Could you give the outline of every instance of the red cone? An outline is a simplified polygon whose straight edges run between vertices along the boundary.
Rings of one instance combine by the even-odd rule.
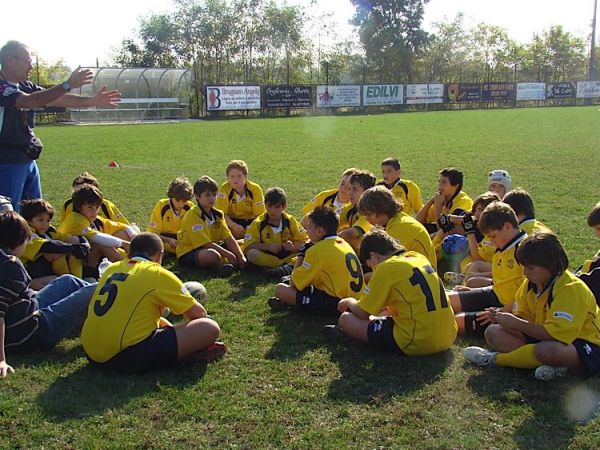
[[[118,163],[114,160],[111,160],[108,165],[110,167],[116,168],[120,167]]]

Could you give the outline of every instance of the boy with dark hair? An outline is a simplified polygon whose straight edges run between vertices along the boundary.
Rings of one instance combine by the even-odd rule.
[[[519,230],[516,216],[513,210],[507,204],[500,202],[493,202],[484,209],[478,224],[480,230],[498,250],[494,254],[492,262],[492,274],[493,286],[478,288],[470,288],[463,286],[458,286],[449,295],[459,328],[459,333],[464,333],[482,336],[486,326],[489,322],[490,311],[495,311],[495,308],[510,311],[514,302],[515,295],[524,278],[522,267],[515,258],[515,254],[521,242],[527,236],[525,232]]]
[[[392,193],[389,189],[383,186],[376,186],[365,191],[360,198],[357,206],[360,214],[366,218],[371,225],[378,225],[383,227],[387,233],[408,251],[414,251],[423,255],[427,258],[434,270],[437,266],[437,256],[431,239],[424,226],[412,217],[403,212],[403,206]]]
[[[398,159],[393,157],[388,157],[382,161],[381,166],[383,180],[377,184],[382,185],[391,190],[393,195],[403,204],[403,212],[409,215],[414,216],[423,206],[420,188],[415,183],[410,180],[401,178],[402,173],[400,163]]]
[[[246,259],[228,227],[223,213],[214,207],[218,191],[218,186],[214,180],[207,176],[202,176],[194,183],[194,193],[197,203],[185,216],[182,221],[177,240],[176,254],[180,264],[191,267],[216,267],[219,275],[225,277],[231,275],[236,267],[243,268],[246,264]]]
[[[455,340],[457,332],[457,326],[442,283],[427,258],[416,252],[408,252],[389,235],[385,231],[375,228],[365,235],[361,243],[360,256],[363,263],[373,269],[373,274],[361,298],[344,298],[338,304],[338,311],[342,313],[338,322],[339,328],[354,338],[379,348],[403,355],[425,355],[447,350]],[[387,315],[382,317],[382,311],[386,311]]]
[[[338,231],[338,236],[347,241],[357,252],[360,246],[360,241],[362,237],[371,227],[370,223],[359,213],[357,205],[360,198],[364,191],[376,185],[376,178],[371,172],[363,170],[356,170],[350,177],[350,187],[349,196],[350,202],[343,207],[340,215]]]
[[[215,342],[221,330],[216,322],[208,318],[204,307],[193,298],[181,281],[173,273],[162,267],[163,245],[159,237],[152,233],[142,233],[133,238],[130,248],[130,258],[110,266],[102,276],[89,304],[88,314],[82,329],[81,342],[89,358],[102,367],[117,371],[131,373],[172,366],[177,362],[191,358],[208,362],[218,358],[226,352],[225,344]],[[175,314],[182,314],[189,320],[184,323],[174,326],[160,316],[167,306]]]
[[[565,374],[567,369],[591,375],[600,370],[600,311],[589,288],[568,270],[568,258],[557,236],[551,233],[540,232],[525,238],[516,253],[516,260],[523,266],[526,278],[518,290],[513,311],[490,311],[491,324],[485,332],[486,341],[496,351],[489,351],[479,347],[469,347],[464,350],[466,360],[481,366],[496,365],[535,370],[535,378],[545,381]]]
[[[577,270],[576,275],[585,282],[592,291],[596,299],[597,304],[600,306],[600,251],[590,260],[586,260],[581,267]],[[587,221],[588,226],[594,228],[596,237],[600,239],[600,202],[597,203],[588,216]]]
[[[536,232],[552,232],[549,228],[535,218],[535,211],[532,197],[528,192],[521,188],[517,188],[506,193],[502,200],[502,201],[510,206],[514,210],[519,222],[519,227],[528,234],[532,234]]]
[[[269,306],[274,310],[285,309],[289,306],[296,306],[300,309],[312,313],[323,315],[337,314],[337,304],[340,299],[362,293],[364,285],[363,274],[360,262],[352,247],[345,241],[337,236],[338,218],[332,207],[316,207],[309,215],[309,221],[307,232],[310,241],[300,250],[296,264],[292,272],[289,285],[282,283],[278,284],[275,289],[275,297],[271,297],[268,301]]]
[[[86,239],[61,235],[51,225],[54,210],[48,201],[41,199],[34,199],[22,201],[21,215],[28,222],[33,234],[20,258],[32,278],[31,287],[35,290],[39,290],[59,275],[70,274],[82,278],[82,261],[90,254],[90,246]]]
[[[131,224],[116,206],[113,202],[103,197],[99,213],[100,217],[124,224]],[[72,184],[72,192],[76,190],[80,187],[86,184],[92,185],[99,189],[99,185],[96,177],[87,172],[83,172],[75,178]],[[73,210],[73,206],[72,204],[73,200],[72,197],[65,201],[61,210],[59,221],[62,223]]]
[[[223,212],[227,225],[235,239],[243,239],[245,234],[245,230],[252,222],[257,217],[265,212],[264,199],[263,193],[261,187],[257,184],[248,180],[248,167],[244,160],[232,160],[227,164],[226,169],[227,181],[221,185],[219,189],[215,208]]]
[[[70,275],[64,275],[54,280],[37,293],[30,288],[30,277],[19,259],[31,235],[31,231],[26,221],[14,211],[5,211],[0,213],[0,376],[4,377],[15,370],[6,362],[5,349],[10,348],[16,351],[26,351],[48,349],[54,346],[57,342],[79,330],[85,318],[88,303],[95,286]]]
[[[463,174],[459,169],[450,167],[444,169],[439,172],[438,189],[436,193],[417,213],[416,219],[423,224],[430,233],[436,232],[438,228],[438,223],[441,216],[451,214],[458,215],[471,210],[473,201],[466,193],[462,191],[463,183]]]
[[[304,229],[293,216],[285,212],[287,200],[285,191],[277,186],[267,190],[265,194],[265,203],[267,212],[257,217],[247,229],[244,241],[244,251],[249,262],[263,268],[265,274],[279,278],[291,274],[298,251],[305,244],[308,237]]]
[[[194,206],[191,200],[193,197],[193,188],[187,178],[183,177],[178,177],[171,181],[168,187],[167,194],[167,198],[159,200],[152,211],[148,227],[146,231],[157,234],[163,242],[166,251],[175,255],[177,243],[177,234],[180,228],[182,219],[189,210]]]

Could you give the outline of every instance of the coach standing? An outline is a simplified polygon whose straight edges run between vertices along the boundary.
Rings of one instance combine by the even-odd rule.
[[[45,89],[27,80],[32,69],[32,60],[28,47],[17,41],[9,41],[0,50],[0,195],[10,196],[15,211],[20,211],[20,203],[22,199],[41,198],[41,186],[38,168],[35,161],[41,152],[42,144],[33,132],[34,122],[34,108],[41,108],[47,106],[70,107],[115,106],[121,101],[121,93],[114,90],[108,91],[105,85],[91,97],[70,94],[69,91],[91,83],[94,75],[91,70],[78,68],[73,71],[67,81],[48,89]]]

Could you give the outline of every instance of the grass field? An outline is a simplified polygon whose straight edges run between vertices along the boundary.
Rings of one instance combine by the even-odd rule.
[[[571,376],[545,384],[533,379],[530,372],[508,369],[479,370],[465,364],[461,348],[481,341],[460,339],[447,353],[425,358],[394,358],[357,343],[330,342],[320,332],[327,320],[293,313],[271,313],[266,304],[275,284],[251,274],[237,274],[228,280],[213,279],[209,273],[172,268],[181,278],[201,280],[209,290],[208,312],[220,323],[230,354],[211,366],[185,365],[175,370],[132,376],[111,375],[89,368],[78,339],[65,340],[54,351],[24,356],[8,355],[17,372],[0,383],[0,448],[147,448],[226,447],[379,448],[600,448],[600,418],[593,415],[600,402],[600,378],[583,379]],[[145,227],[152,207],[173,177],[186,174],[192,180],[205,173],[223,182],[226,162],[243,158],[250,166],[250,178],[266,188],[278,184],[288,192],[290,212],[296,214],[315,192],[334,186],[343,170],[354,165],[378,173],[380,160],[392,154],[401,158],[405,177],[418,183],[426,199],[435,191],[438,170],[454,164],[465,172],[465,190],[473,197],[486,190],[486,172],[498,168],[508,169],[516,186],[522,186],[534,196],[537,217],[561,236],[574,268],[597,251],[600,244],[586,224],[587,213],[600,198],[600,111],[595,107],[581,107],[300,118],[106,126],[48,126],[37,129],[46,147],[40,162],[45,197],[57,207],[70,195],[71,180],[84,169],[98,176],[103,192],[132,220]],[[107,168],[113,158],[123,166],[118,169]]]

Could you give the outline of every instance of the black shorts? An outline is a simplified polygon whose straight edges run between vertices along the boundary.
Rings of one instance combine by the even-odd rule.
[[[202,248],[197,248],[185,254],[178,258],[178,264],[189,267],[195,267],[197,266],[196,261],[196,255],[201,249]]]
[[[576,339],[572,343],[577,351],[580,359],[583,363],[587,370],[587,375],[591,376],[597,373],[600,369],[600,347],[596,345],[581,339]]]
[[[237,224],[240,225],[246,229],[253,221],[255,219],[250,219],[232,218],[230,217],[231,220]]]
[[[161,236],[169,238],[177,239],[177,233],[174,233],[164,232],[159,234],[161,235]]]
[[[173,366],[177,361],[177,340],[175,328],[170,326],[155,329],[150,336],[138,343],[127,348],[119,353],[109,360],[103,363],[94,363],[99,367],[114,371],[128,373],[134,373]]]
[[[486,287],[482,288],[478,288],[467,291],[457,291],[463,312],[482,311],[489,307],[500,307],[504,306],[500,302],[492,287]]]
[[[368,338],[368,343],[374,347],[401,355],[405,354],[398,346],[393,335],[393,331],[395,323],[392,317],[380,317],[369,322],[367,334]]]
[[[26,264],[26,269],[32,279],[38,278],[46,276],[55,275],[52,267],[52,263],[45,258],[44,256],[40,256],[39,258]]]
[[[301,291],[297,291],[296,300],[297,307],[310,313],[321,315],[335,315],[339,316],[340,314],[337,309],[337,305],[340,299],[335,297],[333,297],[311,285]]]

